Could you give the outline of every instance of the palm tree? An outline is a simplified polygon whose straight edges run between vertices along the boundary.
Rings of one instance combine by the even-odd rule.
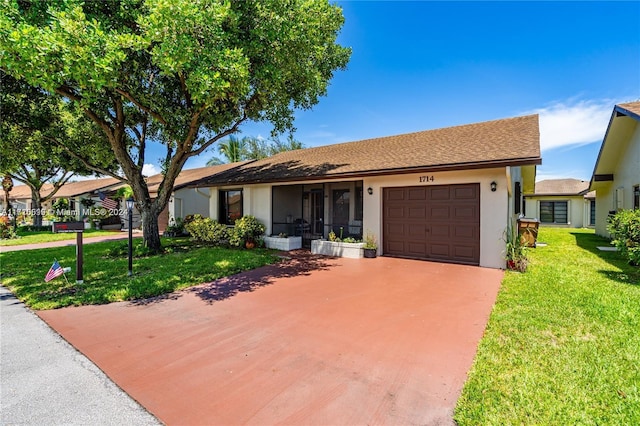
[[[230,163],[241,161],[246,158],[246,153],[245,149],[246,143],[245,138],[239,140],[236,136],[232,135],[224,142],[220,142],[218,146],[219,153],[223,156],[223,159],[216,157],[211,158],[207,163],[208,166]]]
[[[218,149],[222,157],[213,157],[207,163],[208,166],[218,165],[246,160],[259,160],[276,154],[285,151],[289,151],[304,148],[304,145],[290,137],[285,143],[278,139],[272,140],[267,140],[260,138],[247,136],[239,139],[232,134],[228,139],[222,142],[218,145]]]
[[[9,198],[9,194],[10,192],[13,188],[13,182],[11,177],[7,174],[3,177],[2,183],[2,187],[4,191],[6,207],[5,208],[6,211],[9,211],[10,207]]]

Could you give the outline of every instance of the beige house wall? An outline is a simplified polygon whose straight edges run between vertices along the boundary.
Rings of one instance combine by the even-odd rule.
[[[589,201],[582,196],[539,196],[526,196],[526,218],[540,219],[540,201],[568,201],[568,212],[567,224],[559,224],[541,223],[541,226],[554,227],[576,228],[589,227],[590,210]]]
[[[368,230],[378,237],[380,252],[382,245],[382,189],[390,187],[476,183],[480,183],[480,266],[495,268],[505,268],[503,234],[507,226],[509,217],[509,198],[507,188],[507,177],[504,168],[475,170],[412,174],[364,178],[363,223],[365,234]],[[432,176],[434,181],[421,182],[421,176]],[[494,180],[497,184],[497,192],[491,192],[491,184]],[[366,191],[370,186],[374,193],[370,196]]]
[[[608,237],[609,235],[606,229],[607,223],[607,218],[609,213],[624,209],[633,209],[633,187],[640,184],[640,125],[636,124],[633,132],[631,138],[627,140],[625,145],[619,148],[621,153],[619,161],[614,170],[614,181],[610,182],[599,182],[597,187],[596,204],[596,233],[600,235]]]
[[[183,218],[188,215],[193,214],[199,214],[205,217],[209,216],[210,193],[209,188],[184,188],[174,192],[168,204],[169,214],[169,220],[171,223],[171,219]]]
[[[383,245],[382,238],[382,189],[390,187],[478,183],[480,187],[480,267],[505,268],[503,236],[513,212],[513,201],[511,197],[514,183],[519,177],[519,168],[511,168],[509,173],[503,168],[475,170],[392,175],[347,179],[336,181],[322,180],[287,182],[286,185],[304,184],[309,185],[316,183],[345,186],[354,185],[357,180],[363,180],[363,233],[372,232],[378,239],[380,252]],[[210,188],[209,207],[209,216],[218,220],[218,190],[227,189],[243,189],[243,214],[255,216],[267,226],[266,234],[271,234],[272,218],[272,186],[277,185],[285,185],[285,182],[275,184],[243,185],[233,185]],[[491,182],[496,182],[497,188],[496,192],[491,191]],[[325,215],[330,218],[330,211],[326,210]],[[372,194],[368,194],[368,188],[372,189]],[[330,209],[327,202],[324,209]]]

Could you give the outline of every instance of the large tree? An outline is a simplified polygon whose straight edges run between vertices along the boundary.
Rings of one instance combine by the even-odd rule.
[[[351,51],[335,42],[343,22],[341,9],[325,0],[257,0],[235,1],[207,0],[114,0],[108,2],[72,0],[45,1],[5,0],[0,21],[0,67],[7,72],[79,105],[103,131],[130,186],[142,217],[145,244],[153,251],[161,248],[157,217],[168,202],[176,178],[187,160],[203,152],[218,140],[237,132],[243,123],[249,120],[272,122],[275,133],[292,130],[295,109],[309,109],[324,95],[335,71],[346,67]],[[149,140],[159,141],[166,146],[163,168],[164,175],[155,199],[151,198],[142,173]]]
[[[105,143],[106,139],[98,127],[81,112],[73,110],[73,106],[63,100],[58,96],[53,96],[39,89],[0,71],[0,153],[0,173],[9,178],[27,185],[31,191],[33,218],[34,224],[38,226],[42,224],[42,204],[53,198],[58,191],[74,174],[85,175],[94,173],[80,158],[78,154],[111,171],[117,170],[115,159]],[[44,190],[45,184],[52,184]]]

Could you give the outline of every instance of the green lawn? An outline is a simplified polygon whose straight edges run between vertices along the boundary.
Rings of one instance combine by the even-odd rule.
[[[526,274],[507,272],[467,382],[456,408],[455,419],[459,425],[635,425],[640,424],[640,268],[628,266],[617,253],[597,251],[596,246],[607,246],[608,242],[588,230],[542,228],[538,240],[549,245],[530,250],[530,267]]]
[[[0,254],[0,283],[7,287],[22,301],[34,309],[50,309],[73,305],[98,304],[145,298],[163,294],[278,261],[273,251],[264,249],[244,250],[194,246],[186,239],[169,240],[165,239],[163,243],[169,253],[157,256],[136,256],[133,263],[134,277],[128,277],[127,241],[117,241],[84,245],[84,284],[75,284],[75,246],[12,252]],[[63,267],[72,266],[72,272],[68,276],[69,284],[61,276],[45,284],[44,278],[55,257]]]
[[[76,233],[54,233],[50,231],[18,231],[18,235],[21,238],[13,239],[0,239],[0,246],[12,246],[30,244],[67,240],[76,240]],[[113,235],[115,231],[108,231],[89,229],[83,232],[83,237],[88,238],[109,235]]]

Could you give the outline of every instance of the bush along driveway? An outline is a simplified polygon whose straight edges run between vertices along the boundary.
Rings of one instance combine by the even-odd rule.
[[[457,406],[455,418],[459,425],[496,424],[640,424],[640,268],[631,266],[618,253],[600,251],[595,247],[609,245],[608,241],[587,230],[542,228],[538,239],[549,245],[530,250],[530,264],[527,274],[507,273],[469,377]]]

